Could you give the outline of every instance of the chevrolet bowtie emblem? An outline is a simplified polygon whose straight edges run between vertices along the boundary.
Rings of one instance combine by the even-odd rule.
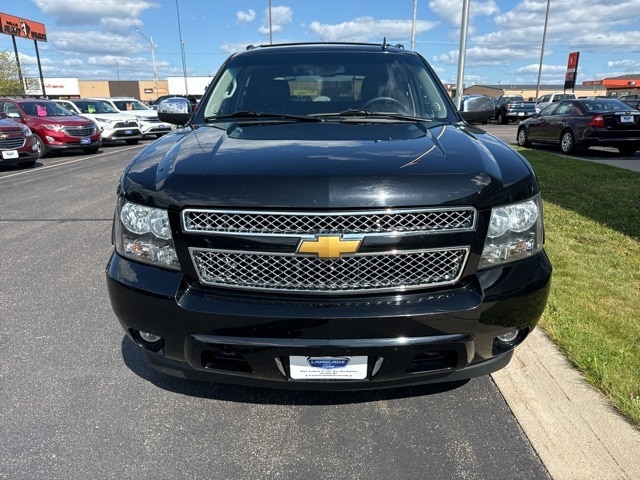
[[[319,236],[312,240],[308,239],[301,240],[298,248],[297,253],[302,254],[315,254],[319,258],[338,258],[343,254],[352,254],[357,252],[363,238],[344,239],[339,236],[326,236]]]

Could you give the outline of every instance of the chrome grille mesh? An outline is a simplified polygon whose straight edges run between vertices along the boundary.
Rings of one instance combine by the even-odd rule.
[[[0,139],[0,149],[4,150],[17,149],[22,148],[25,144],[26,141],[25,138],[6,138],[4,139]]]
[[[138,128],[138,123],[134,121],[117,121],[113,127],[114,128]]]
[[[277,212],[187,209],[182,212],[182,229],[186,232],[199,235],[262,237],[260,251],[230,250],[226,241],[226,249],[190,247],[191,258],[200,282],[210,286],[278,292],[331,293],[374,292],[433,287],[453,284],[459,280],[468,256],[469,246],[455,246],[432,249],[410,250],[392,249],[399,237],[405,235],[445,234],[455,232],[473,232],[476,227],[476,210],[469,206],[456,208],[323,212]],[[364,252],[347,254],[334,258],[312,255],[296,254],[300,240],[310,240],[320,236],[338,236],[342,238],[358,238],[364,241],[371,236],[374,244],[383,245],[384,252]],[[281,239],[285,237],[298,239],[288,251],[283,251]],[[269,250],[269,236],[280,246]],[[247,245],[244,241],[237,245]]]
[[[460,277],[468,252],[468,248],[456,248],[422,251],[403,252],[392,254],[362,254],[332,259],[323,259],[307,256],[219,251],[202,249],[191,249],[192,258],[201,282],[208,285],[272,291],[318,293],[343,293],[410,289],[428,286],[432,287],[455,283]]]
[[[70,136],[79,137],[87,137],[91,136],[95,134],[96,130],[94,126],[70,126],[64,128],[65,133]]]
[[[472,231],[475,227],[475,208],[452,208],[447,209],[396,210],[390,211],[358,212],[347,212],[332,214],[295,213],[284,212],[240,212],[216,210],[196,210],[190,209],[183,212],[183,229],[188,232],[243,234],[286,235],[321,234],[352,234],[427,233],[451,231]]]

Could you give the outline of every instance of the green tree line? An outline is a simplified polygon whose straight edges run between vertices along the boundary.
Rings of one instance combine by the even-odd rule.
[[[7,51],[2,51],[0,54],[0,96],[16,96],[25,95],[24,87],[21,83],[18,67],[13,56]]]

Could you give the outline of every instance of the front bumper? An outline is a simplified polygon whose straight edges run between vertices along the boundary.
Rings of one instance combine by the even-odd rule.
[[[126,128],[108,129],[104,129],[102,133],[102,138],[103,142],[110,142],[132,140],[139,140],[143,138],[143,135],[140,129],[136,127],[137,128]]]
[[[91,143],[82,144],[80,138],[65,140],[60,140],[56,139],[56,143],[46,143],[45,148],[47,152],[54,152],[67,150],[72,149],[91,149],[98,148],[102,146],[102,139],[99,135],[97,139],[91,138]]]
[[[107,267],[107,283],[113,309],[128,336],[143,349],[147,362],[158,371],[185,378],[250,385],[296,389],[347,390],[382,388],[460,380],[490,373],[505,366],[510,360],[513,350],[535,326],[544,308],[550,287],[551,265],[543,252],[530,259],[479,273],[471,282],[453,287],[431,291],[345,298],[256,295],[202,288],[187,283],[181,273],[163,270],[129,261],[114,253]],[[292,356],[327,358],[366,356],[366,378],[358,380],[338,380],[326,379],[292,380],[289,361]],[[497,342],[496,336],[515,331],[519,332],[512,343]],[[141,339],[140,331],[160,336],[162,341],[150,344]]]

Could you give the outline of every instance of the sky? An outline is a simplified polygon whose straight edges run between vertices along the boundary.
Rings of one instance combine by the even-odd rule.
[[[402,44],[409,50],[412,43],[414,5],[416,9],[414,47],[433,67],[444,83],[457,83],[463,0],[98,0],[0,0],[0,12],[44,24],[48,42],[37,42],[44,78],[77,78],[81,80],[153,80],[152,44],[158,79],[187,76],[212,76],[231,53],[245,49],[247,45],[300,42],[356,42]],[[465,88],[474,85],[537,84],[543,39],[545,44],[540,81],[541,85],[563,85],[569,52],[580,52],[577,82],[640,73],[640,0],[471,0],[469,6],[464,77]],[[15,37],[24,77],[38,77],[34,40]],[[14,52],[11,35],[0,34],[0,51]],[[548,20],[544,36],[545,16]]]

